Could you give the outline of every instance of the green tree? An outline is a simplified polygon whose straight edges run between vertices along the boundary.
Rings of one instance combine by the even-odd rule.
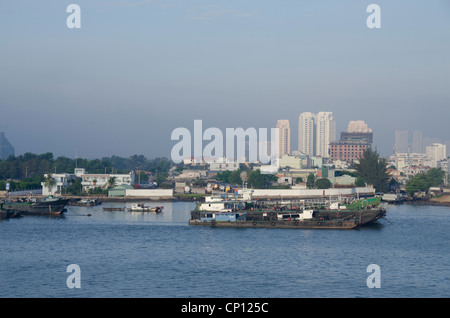
[[[364,179],[360,176],[357,176],[355,182],[355,186],[358,187],[365,187],[366,184]]]
[[[367,183],[373,185],[377,192],[383,192],[387,191],[388,187],[388,183],[389,177],[387,170],[387,158],[381,158],[378,152],[370,148],[369,148],[364,152],[363,156],[355,166],[358,175],[364,179]]]
[[[321,189],[327,189],[331,188],[332,184],[330,180],[326,178],[320,178],[316,180],[315,183],[316,188]]]
[[[412,195],[417,192],[424,191],[424,192],[428,191],[430,187],[436,186],[443,185],[445,172],[439,168],[433,168],[425,172],[419,173],[409,179],[406,183],[405,188],[408,193]]]
[[[74,195],[81,195],[83,191],[83,186],[82,188],[81,180],[80,178],[76,178],[72,183],[67,189],[67,193]]]
[[[51,190],[56,183],[55,177],[54,179],[52,175],[53,174],[47,174],[44,178],[44,182],[43,180],[44,186],[46,186],[48,189],[50,193],[51,191]]]
[[[419,173],[407,180],[405,187],[406,191],[411,195],[414,195],[414,193],[422,191],[428,191],[429,187],[430,187],[430,183],[425,173]]]
[[[314,188],[315,184],[315,179],[316,179],[314,174],[312,173],[311,173],[307,176],[307,180],[306,185],[308,189],[310,189]]]
[[[271,184],[271,182],[276,181],[276,177],[274,175],[266,174],[261,174],[261,171],[259,169],[252,171],[249,175],[247,181],[248,186],[251,187],[258,189],[269,188]]]
[[[155,179],[156,183],[157,181],[158,186],[160,186],[164,183],[166,182],[168,175],[169,174],[165,172],[161,172],[160,174],[159,172]]]
[[[232,171],[232,172],[229,179],[229,183],[238,185],[242,184],[242,180],[240,174],[241,174],[241,170],[239,168],[238,170]]]
[[[230,179],[231,177],[232,171],[224,171],[222,172],[218,172],[216,176],[216,180],[221,182],[230,183]]]
[[[113,188],[115,186],[116,182],[116,177],[113,176],[108,179],[108,184],[109,188]]]
[[[432,168],[426,172],[426,175],[430,184],[430,187],[434,187],[442,185],[444,183],[444,179],[445,173],[441,168]]]

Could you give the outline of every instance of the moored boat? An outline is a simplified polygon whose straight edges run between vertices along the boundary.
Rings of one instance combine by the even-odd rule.
[[[52,197],[49,197],[42,200],[39,200],[35,198],[31,199],[25,198],[20,198],[12,200],[5,201],[2,206],[3,209],[20,213],[20,215],[61,215],[66,211],[65,207],[69,199],[56,198]]]
[[[126,209],[123,207],[103,207],[103,211],[123,211]]]
[[[87,207],[100,205],[102,203],[96,198],[89,198],[85,199],[74,199],[76,200],[71,199],[67,204],[67,205],[72,206],[82,206]]]
[[[162,212],[163,208],[163,206],[159,206],[155,207],[146,206],[145,204],[133,203],[131,206],[131,208],[128,208],[127,211],[134,212],[158,212],[156,213]]]

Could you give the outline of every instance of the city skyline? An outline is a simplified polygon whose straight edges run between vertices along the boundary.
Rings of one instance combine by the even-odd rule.
[[[0,30],[2,38],[0,88],[1,129],[15,149],[15,154],[51,152],[58,156],[94,158],[140,154],[150,157],[169,157],[173,143],[170,139],[171,132],[178,127],[190,127],[195,119],[203,119],[205,126],[222,128],[273,128],[279,118],[289,119],[294,126],[302,112],[317,113],[325,109],[334,114],[337,132],[344,131],[349,120],[362,119],[374,130],[373,146],[384,156],[392,155],[396,130],[421,130],[424,137],[440,139],[444,143],[450,140],[447,120],[450,116],[448,83],[450,79],[450,36],[450,6],[445,0],[423,3],[404,1],[376,1],[381,8],[381,29],[367,28],[367,3],[351,0],[343,4],[330,1],[290,1],[281,5],[268,1],[216,1],[202,0],[186,3],[171,0],[137,1],[130,0],[76,1],[81,9],[81,29],[69,29],[66,24],[68,2],[24,0],[20,2],[1,2],[0,7]],[[291,133],[291,145],[299,145],[298,134]]]
[[[447,156],[450,156],[450,140],[443,140],[439,138],[431,138],[423,135],[423,131],[415,129],[411,131],[405,130],[396,130],[395,135],[395,139],[393,153],[427,153],[427,147],[435,143],[442,144],[447,146]]]

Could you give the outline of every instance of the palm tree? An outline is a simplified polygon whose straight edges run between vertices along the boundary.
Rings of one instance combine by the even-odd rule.
[[[116,181],[116,177],[111,177],[108,179],[108,183],[111,189],[112,188],[115,186]]]
[[[44,184],[48,189],[50,193],[52,189],[56,183],[55,177],[54,179],[52,175],[53,174],[47,174],[44,178],[44,180],[43,182]]]

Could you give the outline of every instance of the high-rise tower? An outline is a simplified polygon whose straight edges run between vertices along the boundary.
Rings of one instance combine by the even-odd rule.
[[[330,143],[336,140],[336,123],[333,116],[332,112],[319,112],[316,117],[316,156],[320,156],[328,158],[329,156],[329,151]]]
[[[311,156],[315,156],[315,121],[316,115],[310,112],[304,112],[299,115],[298,146],[298,150],[306,155]]]
[[[282,157],[287,154],[290,154],[290,129],[289,120],[278,120],[276,128],[277,127],[279,130],[279,157]]]

